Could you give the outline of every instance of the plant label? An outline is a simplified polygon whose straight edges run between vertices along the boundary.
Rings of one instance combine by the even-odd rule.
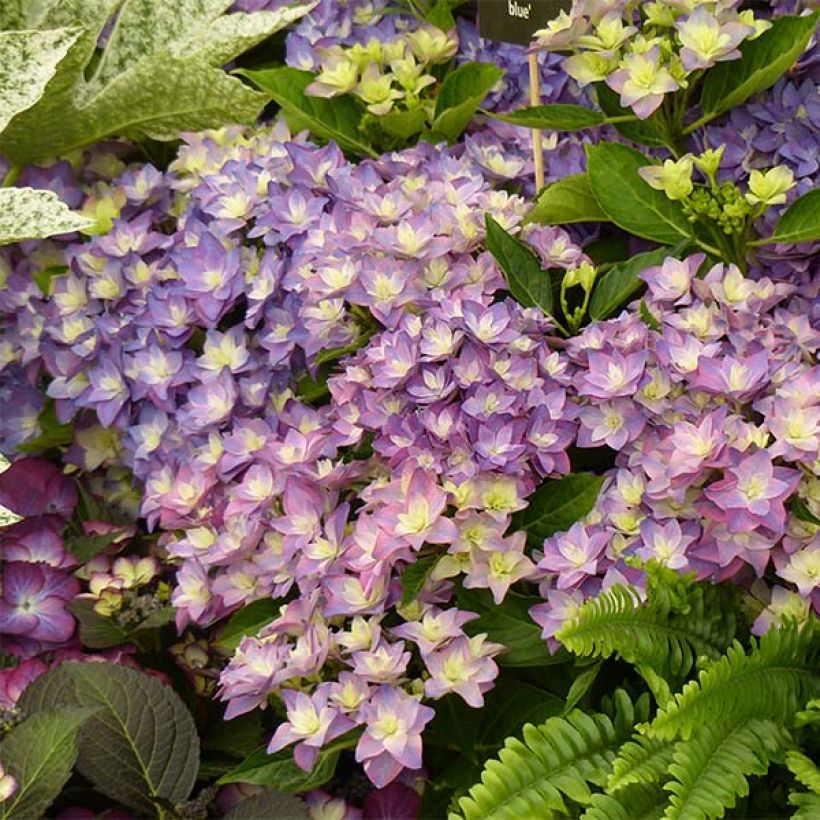
[[[479,33],[482,38],[528,46],[532,40],[534,32],[543,28],[563,10],[568,12],[572,4],[570,0],[478,0]]]

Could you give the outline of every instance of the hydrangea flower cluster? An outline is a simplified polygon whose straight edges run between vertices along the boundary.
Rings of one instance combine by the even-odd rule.
[[[374,782],[383,786],[404,767],[420,766],[418,733],[433,713],[416,698],[456,692],[476,707],[498,671],[492,657],[502,648],[461,629],[472,616],[443,606],[452,598],[451,578],[465,570],[464,586],[489,588],[499,602],[510,586],[533,570],[521,536],[505,536],[510,517],[542,477],[568,471],[566,448],[575,434],[574,412],[565,400],[562,364],[545,342],[551,323],[536,311],[493,298],[503,282],[488,253],[478,253],[485,210],[512,228],[523,214],[523,199],[493,191],[469,156],[425,146],[358,166],[350,166],[335,147],[320,148],[292,139],[280,125],[274,130],[193,136],[165,177],[148,166],[125,172],[111,188],[99,187],[87,208],[118,213],[109,232],[64,249],[69,272],[54,279],[47,299],[30,280],[37,262],[17,250],[6,296],[10,369],[20,381],[43,367],[59,418],[77,418],[77,437],[69,457],[85,470],[125,462],[145,484],[142,514],[165,531],[163,546],[181,565],[173,598],[180,628],[190,621],[206,625],[254,598],[301,593],[259,638],[247,638],[222,676],[230,716],[263,704],[271,691],[303,685],[334,666],[342,670],[287,704],[294,716],[275,743],[299,741],[299,758],[306,766],[321,744],[355,724],[366,727],[357,753]],[[329,383],[330,404],[316,406],[294,399],[294,379],[321,366],[328,349],[364,346]],[[140,567],[88,567],[96,611],[114,615],[130,578],[139,587]],[[586,258],[562,230],[532,228],[530,238],[549,265],[571,267]],[[402,608],[400,579],[407,565],[441,555],[416,604]],[[399,626],[380,626],[388,610],[404,610]],[[178,232],[166,234],[168,219],[177,219]]]
[[[75,620],[65,607],[79,592],[79,583],[68,571],[77,565],[76,559],[66,550],[62,532],[77,503],[77,492],[72,482],[50,463],[39,459],[21,459],[0,473],[0,505],[14,512],[20,519],[0,531],[3,548],[0,563],[2,586],[0,590],[0,632],[3,636],[3,651],[26,658],[67,646],[75,633]]]
[[[573,52],[561,63],[564,71],[582,85],[603,81],[619,95],[621,105],[632,109],[639,118],[646,119],[660,106],[666,95],[687,87],[697,74],[723,61],[738,59],[740,54],[738,47],[744,40],[756,38],[771,25],[768,21],[756,18],[751,10],[738,11],[739,2],[699,2],[672,0],[658,0],[648,4],[625,0],[602,2],[595,0],[574,0],[570,14],[562,12],[543,29],[535,33],[535,48]]]
[[[820,610],[820,529],[794,510],[788,500],[798,498],[814,517],[820,510],[816,473],[820,435],[819,369],[813,364],[820,338],[811,320],[816,311],[816,285],[745,279],[735,266],[713,266],[701,279],[696,275],[705,257],[699,253],[680,262],[671,258],[642,274],[648,286],[645,305],[658,329],[649,328],[635,310],[591,327],[568,343],[569,368],[580,399],[578,445],[610,447],[618,453],[593,511],[582,521],[546,541],[536,567],[542,573],[541,592],[547,601],[530,611],[554,647],[554,635],[585,598],[618,581],[642,582],[630,562],[655,560],[673,569],[717,582],[729,579],[749,586],[771,569],[783,585],[768,593],[760,582],[753,591],[771,598],[755,629],[761,633],[783,613],[807,617],[809,609]]]

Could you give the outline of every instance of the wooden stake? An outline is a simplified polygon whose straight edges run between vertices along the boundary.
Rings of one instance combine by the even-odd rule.
[[[533,154],[536,186],[536,190],[540,191],[544,185],[544,166],[542,136],[542,130],[533,128],[532,133]],[[535,107],[540,104],[540,74],[536,52],[528,55],[529,68],[530,104]]]

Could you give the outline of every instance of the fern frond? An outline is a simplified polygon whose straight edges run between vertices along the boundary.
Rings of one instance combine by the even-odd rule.
[[[792,820],[816,820],[820,815],[820,796],[814,794],[810,792],[798,792],[794,791],[789,794],[788,800],[789,804],[797,807],[797,811],[792,816]]]
[[[785,762],[787,767],[801,784],[816,794],[820,796],[820,771],[810,758],[798,751],[793,750],[786,753]]]
[[[519,820],[523,818],[550,818],[557,812],[566,812],[565,796],[578,803],[587,804],[591,798],[588,782],[603,787],[618,747],[632,734],[635,724],[649,712],[646,698],[633,705],[625,693],[620,691],[615,693],[616,715],[614,721],[604,714],[588,715],[575,709],[565,718],[551,718],[538,727],[528,724],[523,728],[523,742],[515,738],[509,738],[499,753],[499,758],[486,762],[480,783],[472,787],[467,795],[459,799],[459,807],[465,820]]]
[[[737,641],[726,654],[699,674],[699,680],[687,683],[674,699],[659,709],[653,722],[639,729],[646,735],[659,739],[671,740],[677,737],[688,739],[697,727],[718,721],[739,722],[754,718],[768,718],[782,724],[787,723],[806,702],[820,692],[820,654],[815,623],[813,618],[800,630],[794,622],[771,630],[757,643],[753,640],[748,655]]]
[[[609,657],[615,653],[628,662],[649,666],[670,677],[684,677],[700,655],[714,660],[720,657],[733,638],[735,629],[733,618],[727,608],[720,605],[721,593],[706,585],[678,588],[662,592],[658,587],[646,603],[641,602],[635,590],[625,585],[616,585],[584,603],[574,618],[567,622],[557,634],[558,639],[571,651],[579,655]]]
[[[660,820],[667,805],[667,794],[656,784],[633,784],[618,792],[616,796],[599,793],[592,795],[590,804],[579,820]]]
[[[716,724],[702,724],[689,740],[675,744],[673,758],[669,771],[673,778],[662,787],[671,793],[670,804],[664,816],[670,820],[706,820],[723,817],[726,809],[735,807],[738,796],[747,796],[749,789],[747,776],[765,774],[771,761],[781,756],[791,741],[790,733],[772,721],[754,719],[738,725]]]
[[[640,735],[636,735],[622,746],[612,765],[612,770],[606,785],[607,792],[615,792],[633,784],[659,784],[668,778],[668,767],[672,760],[674,744]]]

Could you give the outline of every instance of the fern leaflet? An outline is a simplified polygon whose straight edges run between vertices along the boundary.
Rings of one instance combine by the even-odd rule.
[[[753,640],[750,652],[746,654],[738,641],[718,660],[700,673],[699,680],[687,683],[674,699],[660,708],[652,723],[639,729],[646,735],[659,739],[671,740],[677,737],[688,739],[697,727],[718,721],[739,722],[754,718],[769,718],[780,724],[786,724],[806,702],[820,692],[820,663],[815,622],[813,618],[800,630],[793,621],[780,628],[772,629],[757,643]]]
[[[509,738],[499,753],[499,759],[486,762],[480,782],[471,788],[469,794],[459,800],[459,807],[465,820],[518,820],[523,817],[550,818],[557,812],[566,813],[565,796],[580,804],[589,804],[591,797],[588,782],[603,787],[618,747],[632,734],[634,725],[648,714],[648,701],[644,698],[633,705],[625,693],[621,691],[615,693],[616,715],[614,721],[604,714],[587,715],[575,709],[565,718],[551,718],[540,726],[526,725],[523,731],[523,742],[515,738]]]
[[[600,793],[592,795],[591,802],[589,806],[581,816],[580,820],[658,820],[663,817],[664,810],[667,804],[666,795],[657,784],[633,784],[620,791],[614,796]]]
[[[772,721],[754,719],[740,725],[706,724],[700,726],[690,739],[676,744],[669,772],[673,778],[663,786],[671,793],[670,804],[664,816],[670,820],[704,820],[723,817],[726,808],[734,808],[738,796],[746,796],[749,790],[747,775],[763,775],[768,769],[770,761],[781,756],[791,741],[789,733]]]
[[[797,780],[804,786],[816,794],[820,796],[820,771],[811,759],[797,750],[793,750],[786,753],[785,761],[787,766]]]
[[[715,660],[722,655],[734,635],[734,620],[720,604],[721,593],[713,588],[699,586],[688,589],[684,601],[679,590],[676,595],[658,593],[643,604],[633,588],[623,585],[616,585],[583,604],[574,618],[566,623],[556,636],[568,649],[576,654],[609,657],[616,653],[626,661],[654,668],[666,676],[684,677],[700,655]]]
[[[622,746],[612,765],[612,771],[607,782],[607,792],[615,792],[633,784],[645,783],[643,784],[661,783],[668,778],[667,769],[672,760],[673,744],[640,735],[636,735]]]

